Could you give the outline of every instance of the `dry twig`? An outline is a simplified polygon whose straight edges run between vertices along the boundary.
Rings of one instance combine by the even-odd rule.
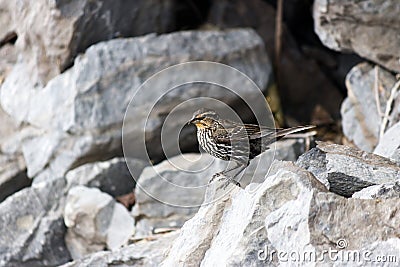
[[[276,78],[278,87],[279,89],[280,81],[280,62],[281,58],[282,42],[282,34],[283,14],[283,1],[285,0],[278,0],[277,3],[277,8],[275,22],[275,62]]]
[[[400,80],[398,80],[392,88],[391,91],[390,95],[386,103],[385,113],[384,114],[381,125],[380,132],[379,136],[382,137],[386,129],[389,118],[389,115],[391,111],[393,102],[398,89],[399,89],[400,85]]]
[[[374,93],[377,110],[378,114],[381,118],[382,120],[383,114],[383,113],[381,109],[379,93],[379,70],[378,66],[375,66],[374,69],[375,78],[374,83]]]

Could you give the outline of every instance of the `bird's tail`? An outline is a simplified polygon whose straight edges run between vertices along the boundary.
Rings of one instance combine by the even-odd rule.
[[[313,128],[315,128],[315,126],[311,125],[307,125],[309,126],[298,126],[290,128],[282,129],[277,129],[274,137],[278,140],[290,134],[291,134],[302,131],[307,130]]]

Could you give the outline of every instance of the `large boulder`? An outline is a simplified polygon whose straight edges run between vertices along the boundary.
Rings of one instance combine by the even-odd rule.
[[[127,241],[134,231],[133,219],[125,207],[115,201],[110,195],[100,192],[96,187],[100,188],[116,196],[132,191],[135,184],[128,170],[124,159],[117,158],[110,161],[84,165],[66,174],[67,179],[54,177],[45,181],[35,181],[32,186],[24,189],[6,198],[0,205],[0,224],[5,226],[0,229],[2,237],[0,241],[0,266],[54,266],[65,263],[71,259],[67,244],[75,256],[81,251],[90,248],[92,252],[106,248],[115,249]],[[101,236],[103,243],[95,248],[82,246],[75,250],[71,249],[82,243],[73,230],[75,226],[80,226],[82,231],[87,230],[88,217],[82,216],[87,213],[98,215],[99,220],[97,226],[103,226],[107,229],[98,228],[99,233],[102,229],[107,233]],[[67,221],[70,228],[66,246],[64,238],[67,232],[63,217],[67,196],[70,191],[68,202],[69,208]],[[18,166],[14,166],[12,162],[3,162],[2,168],[10,167],[6,173],[0,172],[0,177],[18,171]],[[135,173],[138,177],[145,164],[141,161],[134,159],[128,159],[129,162],[137,165],[139,173]],[[94,208],[104,202],[108,204],[107,208],[100,209],[103,213],[96,213],[95,209],[87,208],[91,203]],[[9,182],[0,186],[1,191],[8,185],[15,189],[19,180],[15,178]],[[83,195],[77,193],[82,186],[85,190]],[[89,243],[88,235],[82,239]],[[99,199],[104,201],[95,202]],[[76,205],[71,209],[71,205]],[[124,226],[120,232],[122,224]]]
[[[400,4],[397,0],[384,1],[380,0],[354,1],[337,0],[316,0],[314,3],[314,12],[315,30],[324,44],[328,47],[338,51],[349,52],[353,51],[362,57],[375,62],[395,72],[400,72],[400,65],[398,49],[400,45],[400,37],[398,33],[398,26],[400,22],[399,12]]]
[[[63,216],[65,224],[68,228],[65,241],[73,259],[78,259],[88,254],[106,249],[113,250],[117,249],[127,242],[134,232],[134,221],[125,207],[118,203],[109,195],[96,188],[90,188],[83,186],[76,186],[69,190],[67,197]]]
[[[22,143],[29,176],[33,177],[40,174],[48,178],[54,174],[61,175],[70,169],[88,162],[102,160],[122,154],[121,147],[121,131],[125,111],[130,100],[141,84],[153,74],[169,66],[179,63],[196,60],[206,60],[220,62],[236,68],[248,76],[263,90],[270,81],[271,67],[261,39],[253,30],[239,29],[229,31],[197,31],[179,32],[158,36],[153,34],[138,38],[118,39],[96,44],[76,59],[73,67],[62,74],[49,81],[45,88],[35,90],[29,87],[29,68],[22,63],[17,64],[4,83],[1,92],[2,106],[16,119],[34,125],[36,129],[29,131]],[[146,136],[149,140],[149,151],[156,150],[154,157],[162,160],[157,137],[166,113],[177,103],[196,97],[208,96],[228,102],[237,98],[234,94],[222,94],[220,88],[209,89],[187,86],[170,95],[165,96],[154,111],[154,116],[147,119],[146,111],[154,104],[154,93],[163,94],[167,93],[172,82],[184,79],[196,81],[202,78],[202,72],[191,69],[185,73],[179,72],[165,77],[147,91],[142,91],[135,109],[135,117],[131,129],[127,130],[131,137],[132,144],[143,141],[137,137],[143,134],[142,126],[147,122]],[[209,70],[214,77],[225,80],[240,88],[239,93],[254,95],[252,91],[242,84],[243,80],[236,77],[225,78],[221,73]],[[183,125],[190,115],[186,113],[172,123]],[[133,149],[131,157],[144,156],[142,149]]]
[[[348,74],[346,78],[346,84],[348,96],[344,101],[341,108],[343,131],[348,140],[352,142],[359,148],[372,153],[381,137],[382,133],[398,121],[400,114],[400,110],[398,106],[400,103],[400,93],[393,95],[393,102],[389,102],[396,79],[394,75],[378,66],[374,66],[368,63],[362,63],[355,66]],[[388,114],[388,122],[383,130],[385,112],[389,107],[390,113]]]
[[[1,236],[0,241],[0,266],[55,266],[66,262],[70,260],[70,256],[64,241],[65,227],[62,217],[62,211],[65,182],[66,181],[62,178],[45,183],[39,183],[16,193],[9,197],[0,204],[0,232]]]
[[[0,21],[5,21],[7,26],[3,32],[3,26],[0,32],[0,40],[2,35],[12,32],[16,33],[18,37],[16,45],[23,56],[23,61],[30,65],[33,75],[32,80],[44,84],[71,65],[77,54],[83,52],[92,44],[117,37],[137,36],[153,32],[161,33],[171,31],[176,28],[175,23],[174,11],[176,5],[174,0],[164,1],[155,0],[149,1],[123,1],[119,0],[111,2],[101,0],[97,1],[81,0],[66,1],[64,0],[54,1],[37,0],[39,1],[0,1]],[[143,18],[146,18],[146,23],[142,23]]]
[[[227,164],[221,160],[217,160],[207,154],[183,154],[165,161],[157,165],[145,168],[140,177],[135,191],[136,203],[131,213],[135,217],[136,237],[150,235],[158,228],[179,228],[196,213],[199,207],[203,202],[208,180],[213,174],[224,169]]]
[[[148,164],[142,160],[134,159],[115,158],[108,161],[98,162],[85,164],[66,173],[66,178],[69,188],[78,185],[84,185],[88,187],[94,187],[98,188],[103,192],[115,197],[127,194],[134,191],[136,182],[142,171]],[[132,173],[128,170],[128,165],[133,167]]]
[[[197,214],[182,227],[180,235],[173,243],[162,266],[200,265],[205,266],[253,266],[278,265],[283,262],[296,264],[300,261],[311,264],[317,261],[328,265],[338,262],[351,263],[352,259],[345,259],[353,251],[368,251],[373,255],[399,255],[400,249],[399,231],[396,226],[400,221],[400,215],[397,207],[400,199],[390,199],[378,201],[373,200],[347,199],[329,192],[325,188],[312,174],[287,162],[274,162],[270,176],[261,184],[252,184],[244,190],[237,188],[215,201],[206,200],[207,205],[202,206]],[[209,187],[206,196],[215,200],[215,187]],[[330,258],[326,251],[334,251],[336,257]],[[365,264],[371,259],[360,257],[360,261]],[[382,218],[386,219],[382,226]],[[368,229],[368,236],[364,233]]]
[[[351,197],[354,193],[372,185],[382,184],[390,182],[394,182],[400,178],[400,166],[386,158],[367,152],[341,145],[331,144],[320,142],[317,147],[304,154],[297,160],[296,164],[301,167],[309,171],[332,192],[347,197]]]
[[[127,266],[142,266],[146,267],[151,266],[157,267],[165,257],[165,252],[173,241],[178,236],[178,232],[173,232],[164,234],[154,235],[151,240],[142,240],[117,250],[113,251],[103,251],[94,253],[72,262],[63,265],[60,267],[78,267],[101,266],[118,266],[122,267]]]

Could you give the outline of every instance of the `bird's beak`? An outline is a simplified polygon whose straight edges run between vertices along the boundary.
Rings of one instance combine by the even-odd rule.
[[[187,122],[188,126],[190,124],[194,124],[196,120],[197,122],[197,119],[196,118],[192,118],[191,120]]]

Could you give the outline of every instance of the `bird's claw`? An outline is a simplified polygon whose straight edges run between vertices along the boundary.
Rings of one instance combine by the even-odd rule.
[[[222,175],[223,175],[222,172],[217,172],[219,173],[215,173],[209,181],[208,183],[210,184],[217,178]]]
[[[227,188],[229,184],[234,184],[234,185],[239,187],[240,189],[241,187],[240,183],[232,179],[228,178],[227,178],[223,185],[221,186],[224,191]]]
[[[239,187],[241,187],[240,183],[234,180],[233,179],[226,176],[221,172],[217,173],[215,173],[212,177],[209,182],[209,184],[213,182],[217,177],[219,181],[224,180],[223,185],[218,188],[222,188],[224,191],[227,188],[229,184],[233,184]]]

